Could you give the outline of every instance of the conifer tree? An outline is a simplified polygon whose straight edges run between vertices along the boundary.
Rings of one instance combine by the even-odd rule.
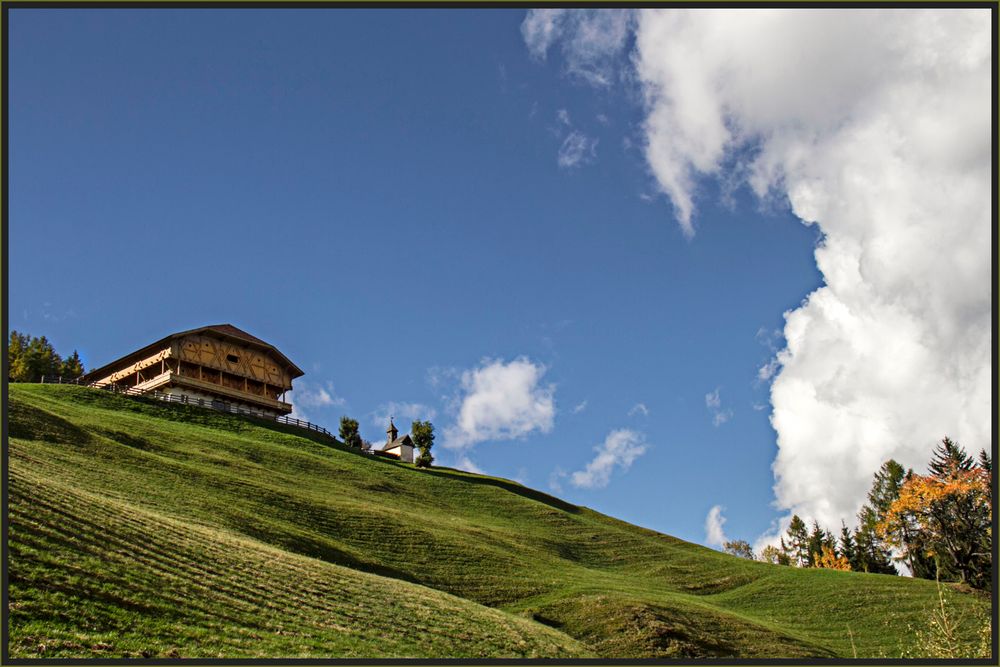
[[[39,337],[31,337],[13,330],[10,337],[8,350],[9,378],[14,381],[23,382],[38,382],[42,377],[55,378],[60,376],[63,362],[45,336]]]
[[[808,540],[808,552],[806,565],[809,567],[815,567],[823,553],[825,548],[831,551],[835,551],[836,542],[832,534],[825,530],[814,520]]]
[[[839,551],[840,555],[844,557],[850,565],[852,570],[856,571],[861,569],[858,557],[856,542],[853,538],[850,530],[842,520],[842,527],[840,537]]]
[[[896,498],[898,498],[899,491],[907,474],[903,466],[892,459],[888,459],[874,475],[872,486],[867,496],[869,506],[874,510],[876,518],[880,520]]]
[[[978,462],[980,467],[989,475],[992,471],[992,464],[990,455],[985,449],[981,449]]]
[[[808,563],[809,551],[809,537],[805,522],[797,515],[793,515],[786,533],[788,537],[787,549],[790,557],[794,563],[801,567]]]
[[[896,460],[888,459],[873,476],[872,486],[867,495],[868,502],[858,515],[859,527],[856,539],[859,550],[859,564],[869,572],[878,573],[899,574],[892,564],[892,553],[884,538],[877,530],[879,523],[883,520],[893,503],[899,496],[900,490],[912,471],[907,471]],[[913,548],[908,550],[907,564],[914,576],[925,576],[929,569],[933,578],[933,563],[914,541],[918,538],[911,527],[904,531],[903,540],[913,544]]]
[[[977,465],[957,443],[946,437],[936,449],[929,465],[930,475],[909,475],[896,499],[878,526],[879,534],[902,552],[909,562],[920,556],[933,557],[933,576],[961,581],[978,588],[988,589],[992,580],[992,492],[990,475],[983,466]],[[911,567],[914,575],[927,577],[929,573]]]
[[[339,436],[341,441],[349,447],[354,448],[361,449],[363,443],[358,431],[359,427],[359,422],[346,416],[342,416],[340,420]]]
[[[65,378],[70,379],[75,379],[81,377],[84,373],[84,368],[77,351],[75,349],[72,354],[62,362],[60,370],[60,375]]]
[[[959,471],[969,471],[974,467],[975,463],[959,445],[946,436],[933,452],[932,458],[928,466],[931,476],[941,480],[949,478]]]
[[[886,548],[876,532],[878,521],[873,509],[866,505],[862,509],[858,516],[859,526],[853,535],[857,550],[857,559],[858,567],[851,567],[858,571],[886,574],[899,574],[893,565],[890,551]]]
[[[20,333],[14,329],[10,333],[8,348],[8,376],[11,381],[27,381],[28,374],[26,353],[30,341],[28,336]]]

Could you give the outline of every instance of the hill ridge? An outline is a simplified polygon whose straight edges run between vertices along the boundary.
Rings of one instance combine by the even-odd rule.
[[[895,577],[797,569],[745,561],[614,519],[511,481],[446,469],[418,470],[406,464],[366,456],[238,417],[196,408],[125,399],[78,387],[12,385],[10,394],[11,582],[11,655],[77,657],[119,652],[194,655],[218,632],[226,656],[478,657],[490,656],[717,657],[806,657],[897,656],[910,626],[922,622],[937,593],[933,583]],[[192,594],[153,602],[162,610],[189,600],[193,607],[211,605],[256,629],[213,625],[207,620],[165,628],[138,612],[132,619],[140,630],[110,649],[101,628],[115,626],[115,611],[92,600],[71,566],[75,551],[70,536],[55,537],[42,501],[47,489],[77,490],[77,506],[63,509],[76,521],[111,502],[120,502],[122,514],[150,522],[155,515],[197,531],[227,535],[346,572],[358,580],[357,598],[336,613],[350,619],[342,629],[326,628],[310,605],[290,611],[287,623],[268,613],[255,620],[238,604]],[[394,620],[374,634],[369,623],[394,609],[384,591],[398,589],[403,594],[432,590],[451,597],[438,599],[437,625]],[[64,560],[47,560],[31,545],[42,525]],[[288,570],[265,570],[260,585],[278,595],[288,584]],[[953,603],[974,617],[985,608],[981,599],[952,591]],[[202,567],[212,569],[229,562],[216,546],[204,547]],[[139,564],[113,573],[118,582],[153,576]],[[60,598],[44,587],[54,576],[72,582]],[[291,623],[304,638],[297,645],[282,634]],[[972,643],[977,626],[971,621],[962,629]],[[450,644],[440,637],[440,626],[454,629]],[[147,537],[138,529],[130,534],[137,546]],[[90,608],[102,610],[97,621],[86,616]]]

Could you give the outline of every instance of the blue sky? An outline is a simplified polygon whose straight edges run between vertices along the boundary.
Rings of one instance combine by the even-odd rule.
[[[273,343],[306,371],[294,396],[299,413],[334,430],[342,413],[360,419],[363,437],[384,439],[384,414],[432,419],[438,432],[437,463],[465,462],[626,520],[697,542],[705,542],[705,515],[716,505],[724,506],[728,535],[753,540],[783,513],[774,504],[776,435],[770,424],[769,384],[758,373],[784,345],[782,316],[824,283],[813,254],[823,230],[801,224],[784,196],[759,197],[742,181],[717,173],[695,174],[690,186],[697,204],[693,236],[685,234],[644,146],[648,141],[641,89],[626,77],[610,87],[589,85],[555,57],[539,58],[525,45],[522,10],[196,10],[10,10],[10,111],[9,327],[51,339],[60,353],[78,349],[89,369],[172,332],[227,321]],[[572,476],[593,462],[605,444],[605,481]],[[726,159],[749,161],[760,147],[750,141]],[[625,428],[625,451],[606,446]]]

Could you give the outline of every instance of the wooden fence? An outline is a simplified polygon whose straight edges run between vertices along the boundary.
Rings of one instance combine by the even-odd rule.
[[[113,384],[99,385],[83,382],[79,378],[73,379],[49,376],[42,376],[40,380],[41,384],[70,384],[89,387],[103,390],[126,396],[140,396],[159,400],[170,403],[178,403],[206,408],[229,413],[269,420],[323,434],[335,440],[335,436],[325,428],[307,421],[282,415],[276,417],[254,409],[230,404],[224,401],[195,398],[184,395],[167,394],[157,390],[151,391],[143,391]]]

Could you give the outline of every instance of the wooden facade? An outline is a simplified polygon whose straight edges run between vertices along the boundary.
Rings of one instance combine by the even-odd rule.
[[[229,324],[209,326],[173,334],[86,374],[84,380],[101,386],[113,384],[142,391],[158,391],[186,396],[196,401],[222,402],[251,409],[274,416],[289,414],[293,407],[284,401],[285,393],[292,389],[292,380],[303,375],[301,370],[273,346]]]

